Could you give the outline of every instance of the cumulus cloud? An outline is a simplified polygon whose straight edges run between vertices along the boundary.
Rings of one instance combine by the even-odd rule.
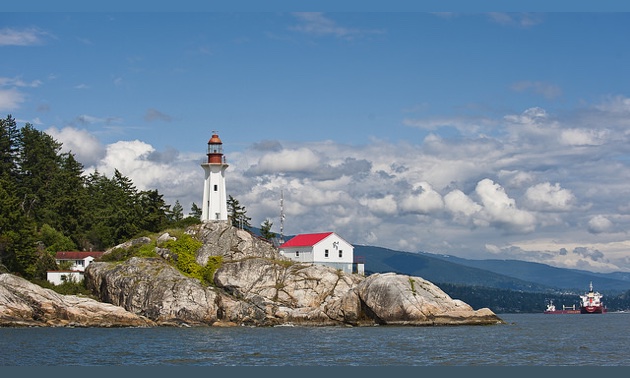
[[[483,206],[483,211],[489,222],[500,227],[505,227],[510,230],[521,232],[529,232],[535,230],[535,216],[531,213],[517,208],[515,200],[509,197],[503,188],[489,179],[482,179],[476,186],[475,191]]]
[[[24,94],[15,88],[8,89],[0,89],[0,111],[12,111],[18,109],[20,105],[24,102],[25,98]]]
[[[455,220],[465,224],[483,210],[482,206],[475,202],[460,190],[457,189],[450,192],[444,196],[445,208],[452,213]]]
[[[530,208],[542,211],[566,211],[570,210],[576,199],[570,190],[561,188],[559,183],[552,184],[548,182],[544,182],[528,188],[525,193],[525,197],[528,202]]]
[[[73,153],[76,159],[86,167],[96,165],[105,155],[105,149],[96,137],[86,130],[69,127],[65,127],[61,129],[54,127],[50,127],[44,131],[62,144],[62,151]]]
[[[400,207],[402,211],[411,213],[428,214],[441,210],[444,206],[444,202],[440,194],[432,188],[430,184],[426,182],[422,182],[417,185],[417,188],[410,193],[404,196],[400,201]]]
[[[320,165],[320,160],[318,155],[310,149],[306,148],[300,148],[298,149],[287,149],[266,154],[259,159],[257,167],[253,168],[255,172],[259,174],[264,173],[301,172],[315,171]]]
[[[588,231],[592,233],[597,234],[605,232],[611,229],[613,225],[609,219],[602,215],[597,215],[593,217],[588,221]]]

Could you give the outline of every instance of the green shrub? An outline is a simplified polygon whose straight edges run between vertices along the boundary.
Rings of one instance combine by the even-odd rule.
[[[206,284],[212,284],[214,274],[221,264],[222,260],[221,256],[211,256],[205,266],[202,266],[196,262],[196,252],[202,246],[202,242],[196,240],[189,235],[185,234],[181,234],[176,240],[170,240],[164,243],[163,247],[168,249],[177,256],[176,268],[189,277],[195,278]]]

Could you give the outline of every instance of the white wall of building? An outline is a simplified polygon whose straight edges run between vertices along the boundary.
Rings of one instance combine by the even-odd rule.
[[[71,281],[74,282],[79,282],[83,281],[84,276],[82,272],[76,271],[47,271],[47,280],[55,285],[59,285],[65,282]]]

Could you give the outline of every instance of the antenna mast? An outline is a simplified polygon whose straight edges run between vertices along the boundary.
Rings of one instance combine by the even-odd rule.
[[[283,201],[283,190],[281,190],[280,209],[280,237],[279,242],[280,244],[284,243],[283,236],[284,222],[285,214],[284,216]]]

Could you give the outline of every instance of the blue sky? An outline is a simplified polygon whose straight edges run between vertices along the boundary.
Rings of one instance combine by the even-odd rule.
[[[116,167],[141,189],[157,188],[172,205],[178,199],[186,209],[201,201],[203,170],[199,165],[213,129],[219,132],[230,167],[226,179],[229,193],[245,205],[254,226],[269,218],[279,233],[279,197],[285,193],[285,234],[334,231],[352,243],[376,245],[398,250],[443,253],[470,258],[512,258],[594,271],[630,271],[630,173],[628,144],[630,120],[630,13],[312,12],[209,12],[104,12],[4,13],[0,27],[0,111],[53,135],[84,164],[87,173],[95,169],[110,176]]]

